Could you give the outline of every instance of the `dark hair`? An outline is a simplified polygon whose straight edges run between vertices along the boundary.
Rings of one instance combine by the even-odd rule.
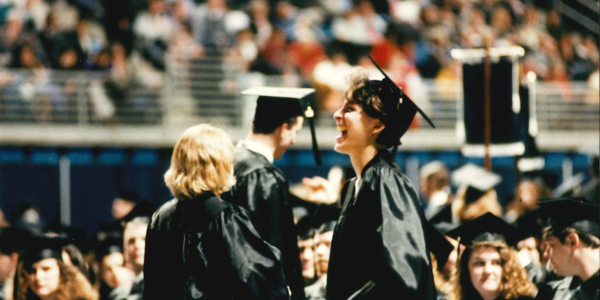
[[[382,132],[378,136],[376,140],[377,143],[387,148],[397,145],[399,139],[398,132],[399,128],[393,128],[388,124],[392,123],[388,119],[388,114],[385,110],[384,104],[379,97],[375,88],[367,76],[362,70],[349,76],[349,87],[346,91],[344,96],[349,103],[360,105],[365,113],[370,117],[378,119],[386,126]]]
[[[595,249],[600,247],[600,239],[592,234],[573,228],[568,227],[561,229],[556,229],[552,227],[548,227],[544,229],[544,238],[548,238],[550,236],[554,236],[563,244],[564,244],[567,236],[572,233],[576,233],[581,241],[592,248]]]
[[[252,132],[256,134],[270,134],[274,132],[277,128],[284,124],[288,124],[288,127],[292,127],[295,123],[298,116],[299,117],[303,115],[299,114],[296,116],[294,116],[288,119],[288,120],[276,125],[273,123],[269,124],[262,122],[254,122],[252,129]]]

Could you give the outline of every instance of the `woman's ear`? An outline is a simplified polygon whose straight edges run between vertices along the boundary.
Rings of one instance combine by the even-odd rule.
[[[372,130],[371,131],[371,136],[377,136],[385,129],[385,125],[379,120],[377,120]]]

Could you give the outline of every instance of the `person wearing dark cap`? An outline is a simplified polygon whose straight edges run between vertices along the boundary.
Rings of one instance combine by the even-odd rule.
[[[544,256],[549,259],[552,268],[557,275],[567,277],[562,280],[554,282],[549,282],[547,287],[541,289],[536,299],[553,300],[563,299],[586,300],[591,299],[596,300],[600,298],[600,208],[597,204],[589,203],[584,197],[570,197],[557,199],[541,200],[538,204],[550,214],[547,222],[547,226],[544,230],[544,240],[546,244]]]
[[[215,299],[278,300],[289,299],[289,296],[279,251],[264,241],[252,224],[248,213],[245,209],[222,200],[219,196],[236,182],[232,173],[233,161],[233,145],[228,135],[222,130],[206,124],[200,124],[187,129],[175,145],[170,167],[165,174],[165,183],[176,198],[163,204],[153,216],[147,232],[144,271],[145,277],[144,300],[188,299]]]
[[[326,290],[328,267],[331,247],[331,243],[336,222],[335,220],[331,220],[322,224],[317,230],[315,237],[315,262],[318,279],[316,282],[311,285],[306,287],[306,300],[326,300]]]
[[[123,251],[123,238],[119,236],[110,236],[100,242],[95,251],[95,257],[98,264],[99,274],[99,288],[100,300],[108,300],[111,292],[120,285],[125,284],[132,281],[134,277],[134,273],[130,269],[125,267],[125,261]]]
[[[67,243],[64,239],[56,237],[52,238],[43,236],[35,238],[31,241],[30,245],[23,253],[19,259],[19,263],[16,278],[17,282],[15,290],[15,300],[68,300],[77,299],[94,300],[98,299],[98,295],[87,280],[84,275],[80,273],[76,267],[66,264],[63,260],[63,246]]]
[[[0,228],[0,300],[12,299],[13,290],[14,276],[17,266],[19,255],[25,246],[29,237],[27,230],[11,227]]]
[[[133,209],[139,200],[139,197],[137,193],[130,191],[122,191],[118,196],[113,199],[111,212],[113,217],[117,220],[121,220],[125,216]]]
[[[313,150],[318,164],[320,160],[314,137],[314,128],[312,124],[313,111],[310,105],[310,99],[314,93],[314,89],[299,88],[286,88],[258,87],[247,90],[241,94],[258,96],[256,108],[251,132],[244,140],[239,142],[234,152],[234,172],[237,182],[228,193],[223,194],[223,200],[242,206],[249,211],[254,225],[264,240],[280,250],[287,280],[292,292],[292,299],[304,299],[304,287],[292,209],[290,202],[289,185],[288,179],[278,168],[273,165],[273,161],[281,158],[289,146],[295,143],[297,134],[301,128],[306,117],[310,123],[313,136]]]
[[[358,70],[349,77],[350,87],[346,90],[344,104],[334,115],[339,135],[336,139],[334,151],[349,155],[356,177],[351,179],[344,185],[341,195],[342,210],[334,233],[328,270],[327,299],[435,299],[436,295],[424,226],[426,222],[417,191],[395,162],[394,157],[402,135],[407,131],[418,111],[427,120],[424,114],[383,72],[384,80],[370,80],[363,71]],[[391,154],[387,148],[392,148]]]
[[[123,235],[124,265],[132,271],[135,277],[114,289],[108,297],[112,300],[134,300],[141,299],[144,287],[144,275],[143,270],[145,261],[146,238],[148,226],[151,217],[155,210],[155,206],[145,199],[137,203],[133,209],[124,217],[121,220],[124,228]]]
[[[474,164],[469,163],[452,172],[451,176],[453,183],[459,187],[453,205],[453,209],[456,213],[459,223],[474,219],[482,215],[488,211],[499,217],[502,213],[502,208],[499,203],[497,194],[494,187],[500,183],[502,179],[498,174],[488,171]]]
[[[516,251],[512,248],[524,237],[520,231],[500,218],[490,213],[486,213],[478,218],[471,220],[448,232],[447,235],[458,240],[465,248],[459,256],[457,270],[453,279],[454,288],[451,295],[453,300],[465,300],[470,299],[485,300],[532,299],[536,292],[536,288],[529,280],[526,272],[519,262]]]
[[[427,234],[427,242],[430,248],[432,260],[432,267],[437,294],[436,300],[447,300],[452,287],[450,280],[456,266],[457,253],[456,249],[458,245],[457,241],[445,235],[446,229],[449,227],[443,226],[439,226],[428,224],[426,228]]]

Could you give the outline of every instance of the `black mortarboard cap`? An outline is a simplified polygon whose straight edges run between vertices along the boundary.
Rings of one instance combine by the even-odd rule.
[[[139,195],[137,192],[126,190],[122,190],[117,196],[117,198],[119,198],[128,202],[135,203],[139,202]]]
[[[123,237],[112,235],[99,242],[97,246],[95,252],[96,258],[99,262],[105,256],[114,253],[123,253]]]
[[[7,255],[14,253],[19,253],[25,249],[32,235],[27,230],[15,227],[5,227],[0,229],[0,253]]]
[[[441,206],[441,208],[427,221],[432,224],[434,225],[439,224],[446,224],[444,223],[452,224],[453,220],[452,213],[452,209],[451,204],[445,204]]]
[[[391,130],[390,132],[391,136],[395,138],[396,142],[392,150],[392,155],[395,155],[398,145],[401,145],[401,138],[409,128],[417,112],[434,128],[436,127],[429,118],[389,77],[371,56],[368,56],[384,77],[382,80],[370,80],[371,85],[376,91],[389,117],[387,126],[391,126],[386,130]]]
[[[502,181],[501,177],[497,174],[488,171],[474,164],[469,163],[452,172],[451,177],[454,184],[458,186],[462,186],[466,187],[465,202],[470,203],[475,201]]]
[[[311,133],[312,143],[315,160],[317,165],[321,164],[320,154],[316,137],[314,119],[315,113],[312,107],[312,101],[315,89],[309,88],[261,87],[253,87],[242,92],[243,95],[253,95],[258,96],[256,108],[253,123],[255,127],[262,127],[275,128],[286,122],[291,118],[301,116],[308,120]]]
[[[542,234],[542,230],[544,226],[544,215],[542,209],[536,209],[529,211],[527,211],[516,220],[513,225],[520,230],[529,237],[540,238]]]
[[[556,231],[566,228],[574,228],[593,235],[600,238],[600,207],[597,203],[592,203],[582,197],[565,197],[567,198],[545,199],[538,200],[540,207],[548,212],[547,225]]]
[[[67,245],[68,241],[66,238],[60,237],[37,236],[32,239],[20,258],[21,262],[22,260],[26,266],[30,266],[35,263],[42,260],[50,258],[54,258],[62,262],[62,255],[63,247]]]
[[[511,246],[515,246],[520,241],[528,237],[519,230],[502,219],[489,212],[475,219],[471,220],[452,230],[445,234],[457,240],[462,244],[466,246],[471,246],[473,242],[485,242],[502,241]]]
[[[123,227],[129,222],[137,218],[142,218],[147,219],[148,223],[156,209],[156,207],[150,202],[146,200],[142,200],[136,204],[132,210],[125,216],[121,219],[121,223]]]
[[[454,249],[454,247],[441,232],[436,229],[432,224],[426,223],[425,228],[426,233],[427,237],[428,248],[433,254],[437,262],[437,267],[438,271],[442,271],[450,255]]]

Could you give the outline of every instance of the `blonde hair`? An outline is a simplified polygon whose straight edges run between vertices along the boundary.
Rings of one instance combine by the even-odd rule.
[[[502,270],[502,275],[500,289],[500,295],[505,299],[516,299],[522,296],[533,296],[537,291],[536,287],[531,282],[525,270],[519,263],[516,251],[507,246],[504,242],[498,241],[492,242],[475,242],[473,245],[466,248],[458,260],[458,266],[451,280],[453,288],[450,299],[455,300],[460,300],[481,299],[473,285],[470,276],[469,268],[468,264],[471,256],[475,249],[483,247],[488,247],[497,250],[501,258]]]
[[[68,265],[61,261],[57,260],[60,272],[60,284],[57,290],[52,295],[54,300],[69,300],[76,299],[97,300],[99,296],[87,279],[76,267]],[[18,278],[16,296],[15,300],[21,300],[34,299],[38,298],[30,287],[28,277],[29,275],[23,262],[20,262],[17,269]]]
[[[228,135],[222,130],[207,124],[200,124],[187,129],[175,146],[169,170],[164,175],[165,182],[175,197],[180,200],[187,200],[192,199],[196,196],[207,192],[211,192],[218,196],[227,191],[236,183],[232,172],[233,160],[233,145]]]

